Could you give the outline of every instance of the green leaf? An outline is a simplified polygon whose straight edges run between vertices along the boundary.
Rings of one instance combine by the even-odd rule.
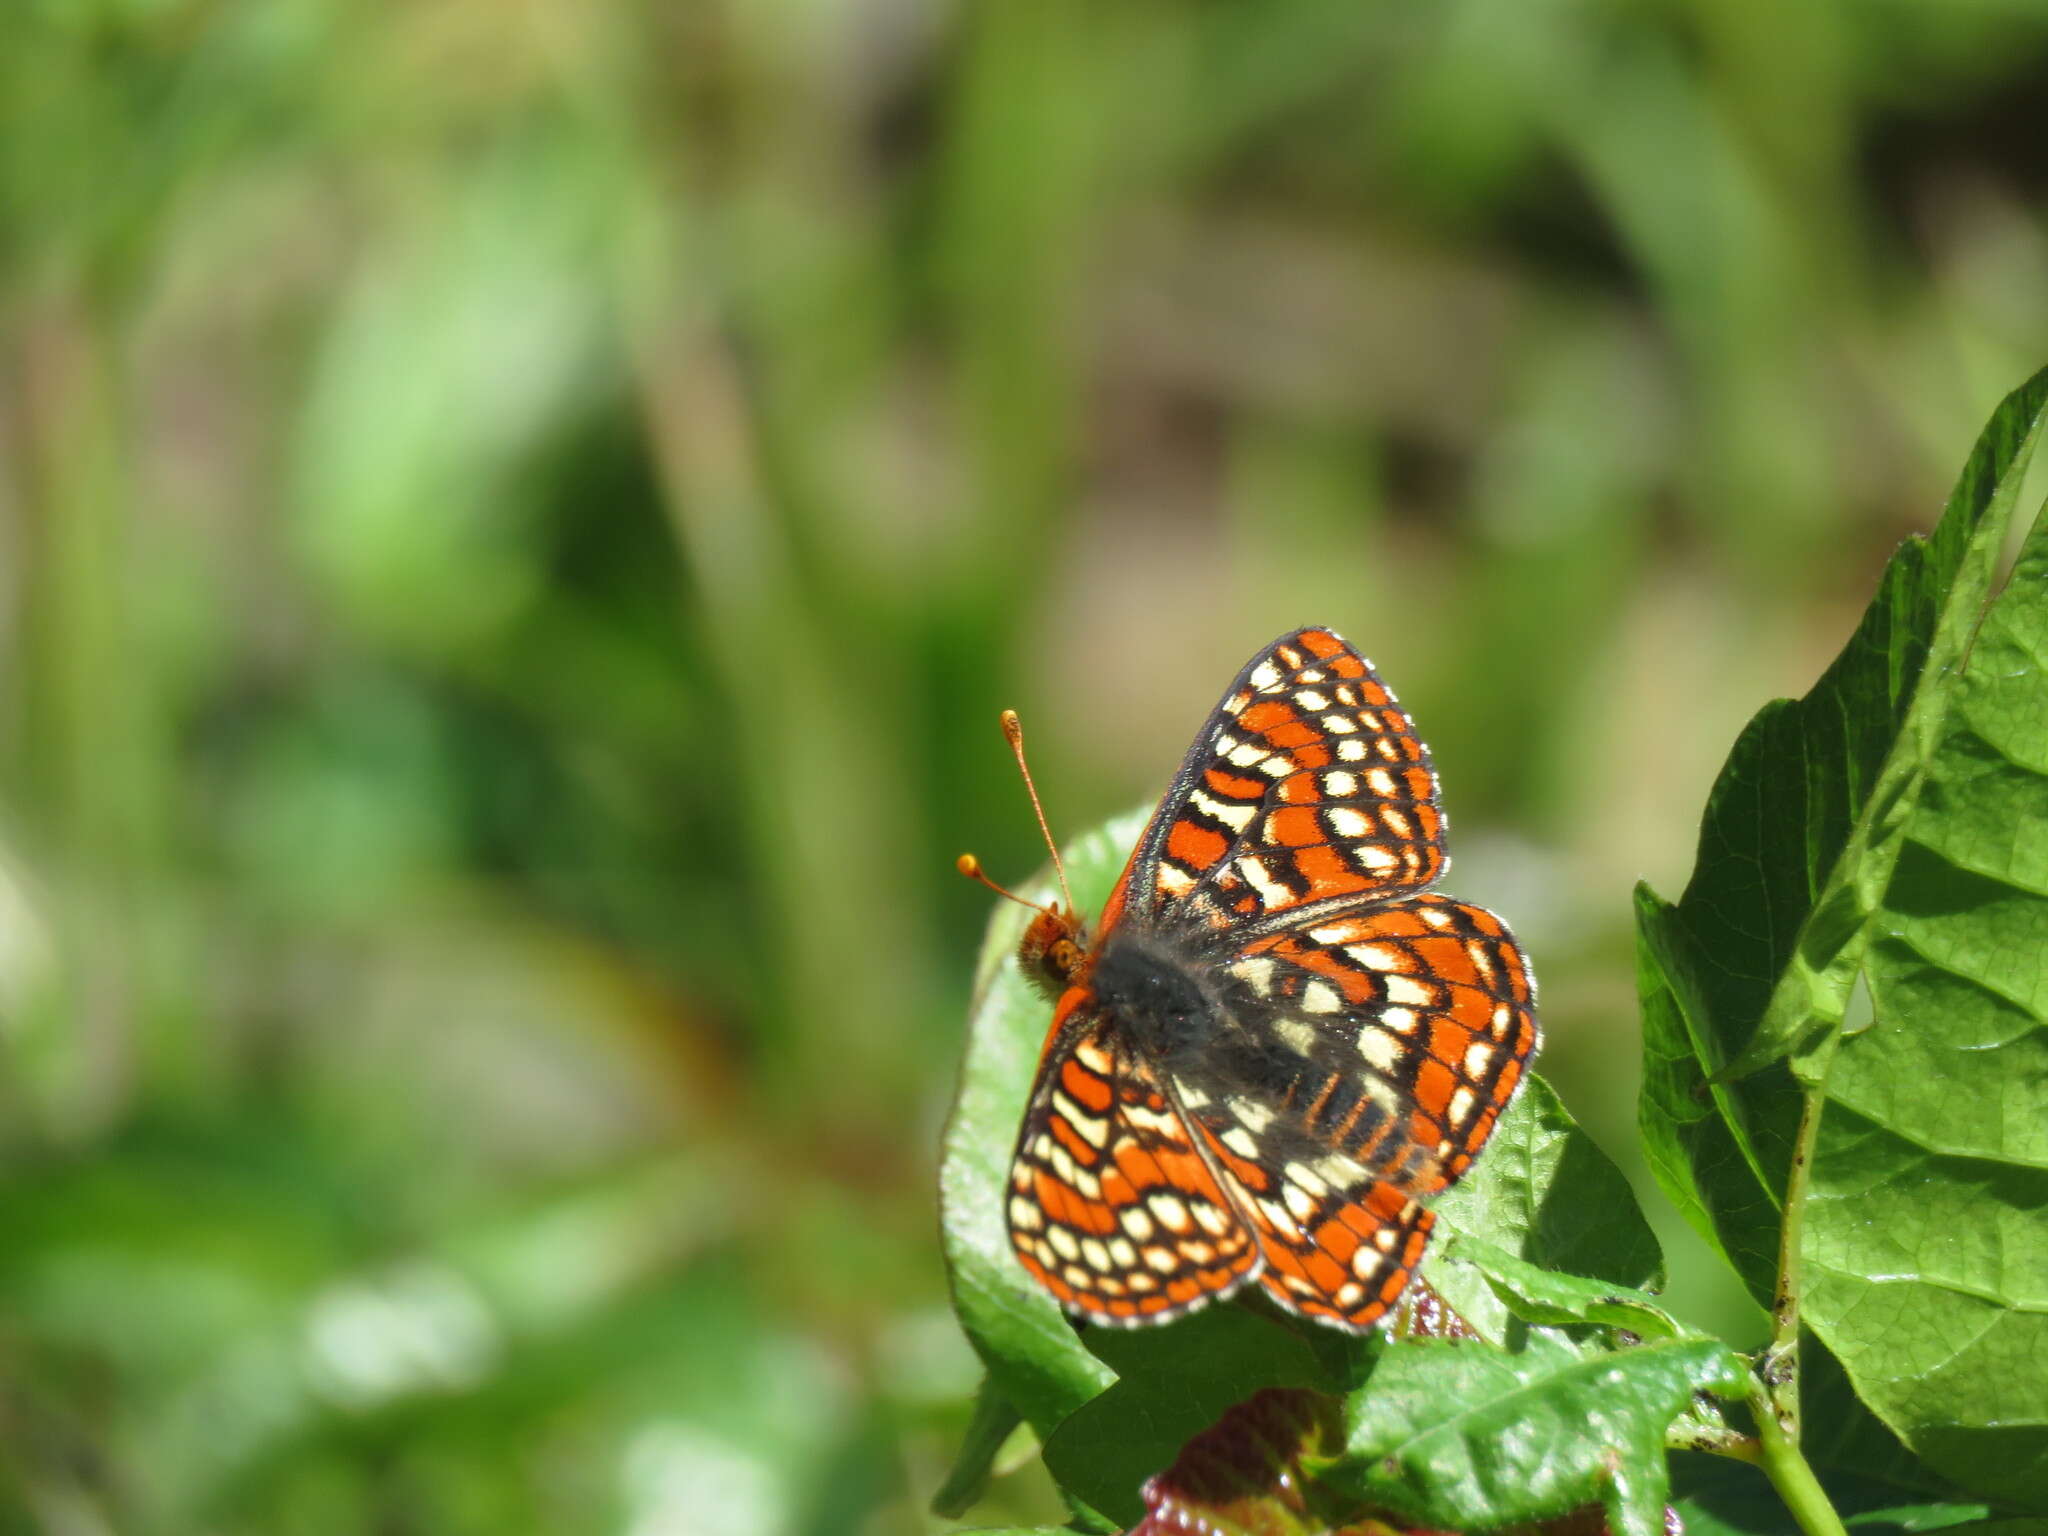
[[[1805,698],[1768,705],[1745,729],[1709,796],[1694,875],[1675,906],[1639,892],[1639,978],[1646,1032],[1641,1124],[1653,1170],[1677,1206],[1727,1257],[1766,1306],[1775,1295],[1779,1227],[1806,1090],[1840,1023],[1926,751],[1941,725],[1947,679],[1968,645],[2048,397],[2048,372],[2011,395],[1987,427],[1933,536],[1907,540],[1886,568],[1877,596],[1842,653]]]
[[[1931,1465],[1975,1490],[2048,1511],[2048,969],[2048,603],[2048,519],[2035,527],[1956,676],[1909,813],[1864,966],[1875,1021],[1843,1039],[1831,1063],[1806,1219],[1804,1316],[1845,1368],[1859,1395]]]
[[[1533,1076],[1503,1119],[1470,1176],[1436,1202],[1438,1238],[1424,1264],[1423,1277],[1485,1338],[1503,1343],[1508,1312],[1470,1255],[1465,1238],[1536,1267],[1630,1288],[1656,1289],[1663,1279],[1662,1251],[1624,1176],[1574,1120],[1545,1081]]]
[[[933,1514],[956,1519],[977,1502],[986,1490],[995,1462],[1005,1443],[1022,1421],[1015,1408],[995,1390],[991,1381],[985,1377],[974,1399],[973,1416],[948,1475],[929,1503]]]
[[[1688,1536],[1799,1536],[1799,1527],[1783,1501],[1759,1468],[1721,1457],[1682,1453],[1672,1455],[1672,1500]],[[1840,1469],[1823,1474],[1822,1481],[1830,1502],[1856,1536],[1895,1536],[1936,1531],[1954,1532],[1984,1518],[1988,1511],[1982,1502],[1902,1499],[1897,1490],[1871,1477]]]
[[[940,1182],[942,1229],[955,1310],[986,1366],[993,1386],[1045,1439],[1075,1410],[1115,1379],[1111,1369],[1088,1350],[1054,1301],[1016,1263],[1007,1237],[1004,1213],[1010,1159],[1050,1012],[1013,963],[1013,953],[1030,913],[1013,903],[1001,903],[993,915],[980,959],[960,1088],[944,1138]],[[1143,824],[1143,817],[1119,818],[1062,850],[1076,901],[1089,913],[1105,900]],[[1023,893],[1047,896],[1042,882]]]
[[[1320,1474],[1330,1484],[1424,1525],[1467,1531],[1547,1518],[1596,1501],[1604,1505],[1616,1536],[1660,1536],[1666,1495],[1665,1433],[1701,1390],[1732,1396],[1743,1391],[1743,1362],[1716,1340],[1673,1340],[1587,1357],[1555,1335],[1535,1330],[1520,1351],[1511,1353],[1469,1342],[1391,1340],[1366,1386],[1345,1401],[1346,1439],[1343,1458]]]
[[[1646,1292],[1541,1268],[1477,1238],[1460,1236],[1447,1245],[1446,1252],[1476,1267],[1510,1313],[1526,1322],[1555,1327],[1594,1324],[1626,1330],[1644,1338],[1675,1338],[1684,1331]]]

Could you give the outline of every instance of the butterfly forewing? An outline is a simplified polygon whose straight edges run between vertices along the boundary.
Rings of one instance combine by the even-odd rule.
[[[1364,658],[1329,630],[1304,628],[1275,642],[1250,661],[1205,724],[1134,856],[1130,894],[1155,921],[1254,924],[1301,908],[1392,898],[1430,885],[1445,862],[1435,772],[1409,718]]]
[[[1122,1325],[1168,1320],[1235,1290],[1257,1270],[1262,1260],[1231,1196],[1225,1192],[1163,1078],[1099,1015],[1091,1014],[1086,989],[1076,987],[1062,998],[1013,1160],[1008,1215],[1012,1244],[1023,1266],[1067,1308],[1094,1321]]]

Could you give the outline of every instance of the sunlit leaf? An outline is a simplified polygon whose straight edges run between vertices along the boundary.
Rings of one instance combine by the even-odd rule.
[[[1592,1502],[1604,1505],[1617,1536],[1659,1536],[1666,1502],[1665,1434],[1700,1390],[1731,1396],[1743,1389],[1743,1362],[1715,1340],[1660,1341],[1613,1353],[1584,1355],[1567,1341],[1538,1330],[1514,1353],[1472,1343],[1393,1341],[1387,1346],[1367,1386],[1345,1400],[1345,1454],[1324,1476],[1331,1484],[1424,1525],[1470,1530],[1554,1517]]]
[[[1865,964],[1874,1021],[1843,1040],[1831,1066],[1807,1214],[1805,1316],[1846,1369],[1859,1394],[1931,1464],[1972,1488],[2048,1511],[2048,1019],[2048,634],[2048,522],[2035,528],[2006,587],[1979,628],[1926,766]]]
[[[1533,1076],[1500,1124],[1472,1173],[1437,1202],[1438,1232],[1445,1237],[1464,1236],[1535,1267],[1638,1289],[1658,1288],[1664,1275],[1661,1249],[1624,1176],[1575,1121],[1545,1081]],[[1495,1342],[1502,1342],[1507,1313],[1469,1254],[1478,1250],[1439,1240],[1425,1261],[1423,1275],[1459,1314]]]
[[[1639,964],[1646,1036],[1642,1124],[1654,1171],[1676,1204],[1730,1259],[1762,1304],[1775,1295],[1778,1225],[1803,1098],[1792,1053],[1840,1025],[1867,921],[1895,854],[1894,825],[1944,701],[1948,667],[1959,658],[1983,600],[2048,390],[2045,374],[2011,396],[1987,428],[1934,534],[1906,541],[1886,569],[1876,597],[1843,652],[1806,697],[1765,707],[1742,733],[1709,798],[1694,876],[1676,905],[1639,892]]]

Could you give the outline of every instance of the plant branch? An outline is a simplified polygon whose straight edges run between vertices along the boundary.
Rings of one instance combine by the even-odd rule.
[[[1776,1285],[1772,1309],[1773,1337],[1760,1369],[1774,1422],[1795,1446],[1800,1436],[1798,1369],[1804,1219],[1811,1164],[1826,1096],[1817,1084],[1806,1087],[1803,1106],[1789,1170],[1783,1207]]]
[[[1847,1536],[1845,1527],[1806,1460],[1780,1420],[1764,1382],[1752,1376],[1750,1402],[1757,1423],[1760,1464],[1805,1536]]]

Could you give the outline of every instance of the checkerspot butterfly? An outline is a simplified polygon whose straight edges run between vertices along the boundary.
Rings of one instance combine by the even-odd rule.
[[[1027,975],[1057,1002],[1018,1138],[1007,1193],[1008,1232],[1021,1265],[1072,1314],[1120,1326],[1170,1321],[1257,1281],[1280,1306],[1321,1323],[1363,1331],[1399,1300],[1422,1257],[1434,1216],[1424,1203],[1466,1172],[1512,1098],[1538,1041],[1533,980],[1521,948],[1494,914],[1429,890],[1445,866],[1445,823],[1431,760],[1408,717],[1365,659],[1330,629],[1308,627],[1283,636],[1250,660],[1210,715],[1137,844],[1091,935],[1069,903],[1041,908],[1018,952]]]

